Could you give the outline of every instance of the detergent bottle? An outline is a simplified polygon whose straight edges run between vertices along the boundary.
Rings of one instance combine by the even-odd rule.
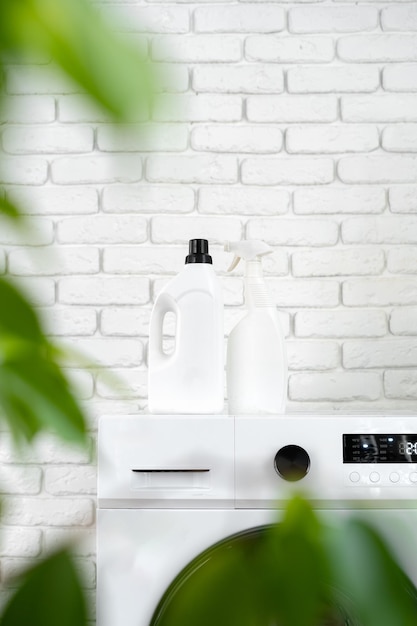
[[[284,412],[287,392],[287,363],[285,341],[277,310],[273,303],[264,280],[262,266],[262,257],[273,250],[263,241],[255,240],[227,242],[224,250],[235,253],[234,259],[228,271],[233,270],[242,258],[246,261],[245,282],[245,297],[247,312],[233,329],[228,339],[226,372],[229,409],[230,414],[249,414],[253,415],[266,414],[280,414]]]
[[[207,239],[191,239],[189,243],[189,253],[186,257],[183,269],[166,286],[159,294],[155,302],[150,320],[148,370],[148,408],[151,413],[170,414],[221,413],[224,405],[224,362],[223,301],[221,284],[214,271]],[[164,320],[168,313],[172,313],[175,320],[174,347],[172,353],[164,350],[163,336]]]

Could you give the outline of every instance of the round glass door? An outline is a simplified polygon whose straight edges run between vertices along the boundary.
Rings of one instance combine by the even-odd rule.
[[[280,609],[277,603],[277,595],[268,575],[264,570],[263,550],[267,547],[272,533],[273,526],[261,526],[231,536],[210,547],[199,555],[182,570],[167,589],[155,610],[149,626],[215,626],[226,624],[233,626],[280,626]],[[327,592],[323,594],[318,623],[322,626],[360,626],[352,614],[348,599],[340,592],[329,587]],[[301,594],[297,601],[304,602]]]

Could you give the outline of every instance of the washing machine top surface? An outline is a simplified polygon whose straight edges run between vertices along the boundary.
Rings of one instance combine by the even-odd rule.
[[[348,508],[360,504],[377,508],[417,507],[417,417],[412,415],[329,415],[250,416],[240,417],[219,415],[157,416],[106,416],[100,419],[98,452],[99,456],[98,508],[255,508],[279,508],[296,492],[302,493],[322,508]]]

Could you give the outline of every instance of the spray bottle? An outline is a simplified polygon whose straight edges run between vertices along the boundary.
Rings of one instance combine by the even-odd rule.
[[[284,337],[278,314],[265,284],[262,267],[262,257],[274,251],[265,242],[256,240],[225,243],[225,250],[236,254],[228,271],[232,271],[242,258],[246,261],[245,284],[245,296],[247,312],[234,328],[229,336],[227,350],[227,386],[230,414],[279,414],[284,412],[287,389],[287,361]]]

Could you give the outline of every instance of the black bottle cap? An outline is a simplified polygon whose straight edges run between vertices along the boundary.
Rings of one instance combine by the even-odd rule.
[[[207,263],[212,264],[212,257],[208,254],[209,250],[208,241],[205,239],[190,239],[189,242],[189,253],[186,257],[185,262],[186,264],[191,263]]]

